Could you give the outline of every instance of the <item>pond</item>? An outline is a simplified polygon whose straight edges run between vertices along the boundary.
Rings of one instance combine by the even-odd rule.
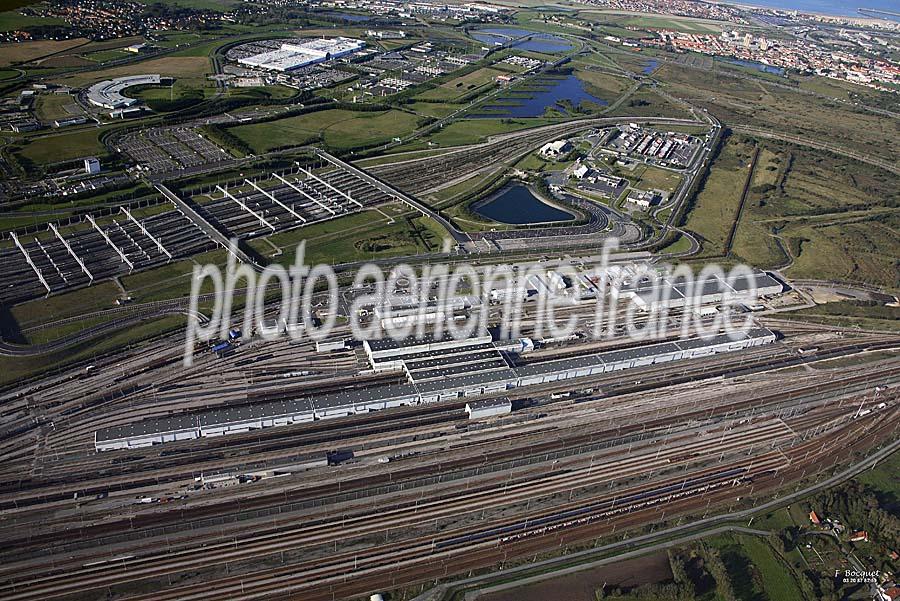
[[[526,118],[541,117],[549,106],[568,114],[566,107],[560,104],[563,100],[570,102],[571,106],[578,107],[582,102],[587,101],[604,106],[608,104],[605,100],[596,97],[586,91],[583,82],[573,74],[562,78],[547,78],[529,82],[526,89],[513,89],[476,110],[484,111],[471,116],[483,118],[511,117]]]
[[[474,203],[471,209],[476,214],[491,220],[503,223],[518,225],[543,223],[555,221],[571,221],[576,218],[572,213],[547,204],[534,195],[529,188],[522,184],[513,184],[503,187],[499,192],[485,200]]]
[[[769,73],[779,75],[784,75],[785,71],[783,68],[765,64],[760,62],[740,59],[727,58],[729,59],[724,59],[725,62],[736,65],[755,69],[761,72]]]
[[[573,48],[572,44],[563,38],[549,34],[518,28],[484,28],[470,31],[469,35],[473,38],[490,46],[506,43],[524,36],[530,36],[530,38],[514,44],[517,49],[546,53],[553,53],[564,52]]]
[[[654,59],[648,59],[642,69],[642,74],[649,74],[653,72],[659,64],[658,60]]]

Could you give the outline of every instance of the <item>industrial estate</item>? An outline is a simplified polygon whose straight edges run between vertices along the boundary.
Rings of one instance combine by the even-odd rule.
[[[302,0],[114,2],[103,0],[45,0],[0,13],[0,583],[0,600],[36,600],[571,601],[900,599],[900,184],[900,15],[887,4],[810,10],[787,1],[766,7],[687,0],[584,0],[556,3]]]

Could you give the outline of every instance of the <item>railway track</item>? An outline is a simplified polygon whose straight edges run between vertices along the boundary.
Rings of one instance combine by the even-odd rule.
[[[447,561],[463,553],[470,558],[472,552],[484,548],[494,551],[502,550],[504,557],[511,555],[509,545],[514,544],[520,534],[525,542],[533,542],[558,531],[590,527],[594,520],[604,520],[604,526],[612,523],[614,515],[584,515],[614,506],[617,498],[623,501],[647,501],[646,505],[624,509],[621,514],[630,518],[655,506],[654,499],[673,494],[672,486],[680,486],[677,482],[651,485],[642,491],[619,496],[582,507],[574,514],[567,508],[548,515],[534,517],[533,529],[520,520],[517,525],[494,526],[476,533],[440,539],[425,539],[422,544],[406,546],[375,549],[373,555],[352,553],[334,556],[330,561],[309,563],[307,570],[298,571],[297,566],[267,570],[216,580],[212,583],[182,586],[152,597],[156,599],[196,599],[229,597],[249,599],[259,595],[289,591],[291,596],[303,595],[303,599],[318,599],[317,591],[331,590],[336,583],[346,583],[346,575],[353,573],[355,582],[378,573],[393,572],[407,562],[421,566],[420,554],[426,555],[428,561]],[[673,509],[691,499],[690,492],[696,492],[699,498],[713,500],[719,487],[708,487],[708,475],[696,475],[690,485],[682,485],[685,496],[666,498],[665,505]],[[741,476],[748,473],[761,475],[783,466],[783,455],[773,454],[773,458],[758,461],[755,473],[748,467],[722,467],[718,478],[732,479],[739,474],[729,470],[738,470]],[[52,599],[60,590],[51,586],[43,588],[28,587],[28,592],[37,591]],[[884,421],[870,420],[869,428],[879,423],[884,427]],[[25,596],[10,596],[11,599],[29,599]],[[822,448],[820,441],[809,443]],[[357,593],[364,591],[356,584]],[[727,491],[728,495],[735,495],[732,489]],[[138,595],[135,599],[151,598]]]
[[[290,449],[295,446],[339,441],[354,434],[352,427],[349,431],[336,424],[327,424],[335,429],[333,435],[315,435],[304,432],[325,429],[324,425],[303,426],[297,436],[280,436],[272,430],[263,443],[263,433],[223,440],[205,452],[215,456],[216,463],[191,462],[196,456],[169,455],[166,460],[172,465],[166,468],[167,475],[152,472],[141,478],[129,480],[127,476],[115,476],[116,471],[122,472],[126,467],[112,471],[98,462],[109,461],[102,455],[94,455],[91,461],[81,466],[81,470],[94,478],[101,469],[105,486],[67,485],[66,480],[49,480],[39,486],[55,488],[53,495],[32,497],[0,495],[0,508],[9,508],[12,501],[19,507],[55,499],[70,499],[75,492],[83,495],[96,494],[109,490],[120,489],[124,486],[137,487],[153,482],[175,481],[179,479],[192,478],[199,471],[228,468],[228,462],[219,454],[235,446],[234,452],[263,453],[277,449]],[[606,397],[622,395],[652,389],[660,385],[671,385],[689,381],[696,381],[699,376],[697,372],[688,372],[678,378],[672,378],[663,366],[644,374],[638,384],[608,384],[615,381],[615,375],[600,379],[598,385]],[[342,420],[354,425],[360,422],[384,422],[382,426],[362,431],[360,435],[400,430],[411,424],[416,425],[416,418],[405,419],[389,412],[383,416]],[[745,370],[786,365],[797,359],[785,357],[755,362],[741,357],[740,367]],[[717,377],[734,370],[730,360],[725,360],[720,369],[710,369],[704,365],[700,368],[706,378]],[[132,466],[127,466],[131,472],[143,465],[155,464],[161,459],[160,452],[151,449],[144,459]],[[566,382],[535,390],[539,394],[549,394],[571,388],[571,383]],[[6,492],[34,489],[38,484],[8,486]],[[74,464],[64,464],[70,481],[80,466]],[[438,409],[430,408],[416,411],[428,415]],[[171,470],[179,465],[183,466],[180,472]],[[451,407],[457,409],[462,407],[461,403]],[[172,448],[161,453],[173,453]],[[845,345],[838,348],[849,348]]]
[[[717,443],[715,441],[712,443],[716,445],[716,448],[720,448],[721,450],[721,442]],[[345,530],[346,528],[346,524],[344,523],[342,523],[342,530]],[[683,454],[685,450],[683,449],[677,451]],[[282,534],[282,538],[278,539],[281,540],[288,540],[283,538],[283,536]],[[576,473],[575,475],[582,475],[577,473]],[[427,516],[421,516],[424,517],[429,517]],[[667,457],[663,457],[664,459]],[[40,589],[38,590],[42,590],[44,589]],[[550,492],[552,492],[551,490]],[[269,550],[271,550],[270,548]],[[583,478],[582,479],[583,481]],[[477,508],[476,509],[477,511]],[[401,525],[402,527],[402,524]],[[133,571],[132,572],[133,574]]]

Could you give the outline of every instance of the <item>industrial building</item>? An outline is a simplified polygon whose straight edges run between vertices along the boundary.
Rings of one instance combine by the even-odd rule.
[[[755,302],[756,299],[781,293],[784,287],[781,282],[763,272],[756,272],[750,279],[738,278],[730,283],[717,275],[705,280],[685,281],[663,278],[656,284],[648,281],[634,283],[620,288],[620,296],[630,298],[632,303],[642,310],[651,311],[665,308],[670,309],[721,303],[727,297],[744,302]],[[757,289],[755,297],[750,293],[753,288]]]
[[[508,414],[512,412],[512,404],[510,400],[502,398],[500,399],[484,399],[471,401],[467,403],[465,408],[470,419],[480,419]]]
[[[485,331],[467,339],[453,340],[448,336],[405,341],[381,340],[363,342],[369,361],[381,368],[406,371],[408,383],[356,389],[304,399],[268,402],[210,410],[197,414],[160,418],[100,429],[95,434],[95,447],[97,451],[146,447],[154,444],[246,432],[251,430],[345,416],[396,407],[451,400],[497,393],[526,386],[596,375],[619,370],[740,350],[774,342],[775,334],[766,328],[755,328],[734,338],[724,334],[709,337],[670,341],[511,367]],[[475,412],[501,410],[492,409],[468,402]]]
[[[238,62],[244,65],[273,71],[286,72],[343,57],[363,49],[365,45],[364,41],[341,37],[336,38],[299,40],[296,42],[282,43],[280,47],[270,51],[239,58]]]
[[[112,110],[131,106],[139,102],[137,99],[126,97],[121,92],[127,88],[142,85],[161,85],[167,82],[169,78],[162,78],[157,74],[129,76],[102,81],[87,89],[87,99],[93,105]]]

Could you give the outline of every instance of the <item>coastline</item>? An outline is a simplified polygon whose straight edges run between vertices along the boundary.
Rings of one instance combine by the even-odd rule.
[[[734,2],[726,0],[706,0],[712,4],[732,6],[743,9],[750,9],[776,11],[800,14],[820,18],[842,20],[855,24],[862,25],[897,25],[899,21],[886,17],[878,17],[861,15],[848,15],[824,12],[820,10],[811,10],[782,7],[778,7],[755,4],[751,2]],[[881,10],[876,8],[873,10]]]

